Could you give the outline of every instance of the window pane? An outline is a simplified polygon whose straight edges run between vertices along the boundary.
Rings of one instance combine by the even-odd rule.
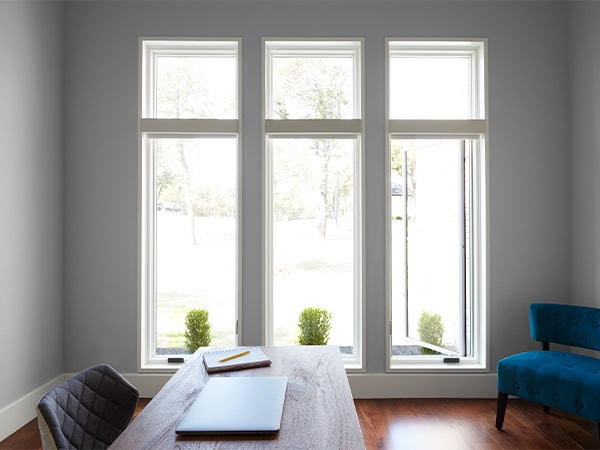
[[[236,118],[237,114],[236,86],[237,60],[236,55],[157,55],[155,59],[155,118],[197,118],[230,119]]]
[[[356,57],[352,55],[343,55],[334,54],[322,56],[301,56],[277,55],[272,57],[272,84],[271,119],[351,119],[355,117],[356,100],[354,99],[355,93],[355,71]]]
[[[157,354],[176,353],[186,353],[184,336],[186,313],[193,308],[206,309],[209,313],[212,339],[211,345],[233,345],[235,340],[236,256],[236,149],[237,143],[235,138],[192,138],[186,139],[159,139],[149,140],[155,148],[156,247],[156,310]]]
[[[355,179],[354,175],[356,143],[355,139],[271,139],[273,185],[272,189],[273,265],[272,281],[273,285],[273,344],[278,345],[290,345],[298,342],[298,320],[301,310],[307,307],[327,308],[332,314],[332,326],[330,344],[340,346],[343,353],[353,354],[354,333],[355,275],[355,207],[354,203]]]
[[[393,354],[401,355],[438,353],[431,348],[418,344],[424,342],[464,355],[468,352],[465,333],[470,315],[470,278],[466,273],[467,255],[471,246],[469,229],[470,211],[470,178],[464,176],[471,161],[463,140],[392,140],[392,239],[393,283]]]
[[[466,55],[404,55],[392,54],[390,58],[390,119],[465,119],[472,118],[471,95],[471,58]]]

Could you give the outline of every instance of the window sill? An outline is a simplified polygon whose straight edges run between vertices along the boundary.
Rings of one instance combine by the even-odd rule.
[[[170,363],[165,360],[158,361],[154,361],[143,364],[141,366],[138,370],[138,372],[143,373],[175,373],[187,360],[187,358],[184,362]]]
[[[484,364],[479,361],[466,359],[462,360],[458,363],[445,363],[441,361],[431,361],[401,360],[396,359],[391,361],[390,366],[387,371],[390,373],[416,372],[425,373],[447,373],[468,372],[472,373],[481,372],[489,372],[489,368]]]

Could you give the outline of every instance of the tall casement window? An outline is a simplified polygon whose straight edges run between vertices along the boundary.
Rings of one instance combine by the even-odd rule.
[[[485,141],[487,126],[485,112],[484,70],[485,42],[411,40],[389,39],[387,43],[388,115],[388,195],[387,222],[388,226],[389,368],[476,369],[486,367],[486,200]]]
[[[299,315],[307,308],[319,308],[331,314],[331,327],[328,344],[339,346],[347,368],[362,368],[362,270],[362,138],[363,130],[361,40],[264,40],[265,68],[264,130],[265,136],[265,206],[265,309],[266,313],[265,342],[275,345],[293,345],[299,341]]]
[[[240,126],[238,116],[239,94],[239,40],[141,40],[140,44],[141,62],[140,122],[140,173],[141,187],[140,254],[141,368],[159,365],[169,357],[188,353],[185,337],[187,313],[192,309],[207,310],[211,327],[212,345],[236,345],[238,252],[238,146]]]

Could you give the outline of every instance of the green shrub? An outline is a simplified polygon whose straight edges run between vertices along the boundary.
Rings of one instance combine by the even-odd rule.
[[[429,343],[439,347],[443,347],[444,341],[443,342],[444,328],[442,317],[438,314],[432,314],[427,311],[423,311],[418,323],[418,331],[421,341]],[[421,351],[424,354],[440,354],[436,351],[422,346]]]
[[[300,312],[298,325],[300,329],[300,333],[298,337],[298,341],[300,345],[327,345],[331,328],[331,322],[332,314],[328,310],[314,307],[309,307]]]
[[[209,316],[208,311],[201,309],[192,309],[187,313],[185,321],[186,329],[185,335],[186,343],[186,347],[189,353],[192,354],[200,347],[206,347],[210,345],[211,339],[211,327],[209,321]]]

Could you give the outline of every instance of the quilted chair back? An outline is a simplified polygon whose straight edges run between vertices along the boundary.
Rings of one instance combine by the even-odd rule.
[[[54,388],[40,399],[37,409],[38,422],[44,450],[49,449],[98,449],[107,448],[127,426],[135,410],[139,397],[138,390],[109,365],[98,365],[82,371]]]
[[[600,350],[600,309],[590,307],[561,304],[533,303],[530,307],[530,333],[533,340],[543,342],[554,343],[596,350]]]

